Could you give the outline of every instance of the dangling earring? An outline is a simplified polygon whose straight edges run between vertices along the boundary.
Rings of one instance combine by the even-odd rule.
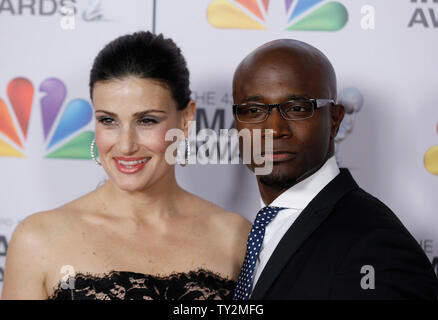
[[[187,137],[185,140],[186,147],[185,150],[186,151],[185,154],[185,164],[186,166],[189,162],[190,152],[190,145],[189,140]]]
[[[91,157],[97,165],[101,166],[102,165],[97,159],[95,155],[94,148],[95,150],[95,139],[93,139],[91,143],[90,149]]]
[[[179,163],[181,166],[185,166],[189,163],[190,151],[190,146],[189,139],[187,138],[185,138],[184,143],[185,148],[184,153],[184,159],[183,161],[179,161]],[[180,160],[182,160],[181,157]]]

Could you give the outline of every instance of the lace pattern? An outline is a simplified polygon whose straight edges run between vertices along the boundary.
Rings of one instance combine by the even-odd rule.
[[[176,273],[165,276],[161,276],[151,275],[127,271],[112,271],[103,275],[94,275],[90,273],[75,273],[74,289],[63,289],[60,282],[48,300],[53,300],[231,300],[233,296],[236,282],[223,277],[211,271],[200,269],[195,271]]]

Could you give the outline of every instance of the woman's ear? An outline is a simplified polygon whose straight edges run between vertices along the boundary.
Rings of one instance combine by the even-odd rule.
[[[188,137],[189,133],[189,127],[190,121],[194,121],[195,117],[196,108],[196,104],[194,100],[190,100],[184,110],[182,110],[182,122],[183,120],[182,128],[186,137]]]

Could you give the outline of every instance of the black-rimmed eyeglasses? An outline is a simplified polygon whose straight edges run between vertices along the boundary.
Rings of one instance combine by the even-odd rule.
[[[290,100],[285,102],[274,104],[265,104],[254,102],[239,104],[233,104],[233,112],[239,121],[245,123],[258,123],[266,120],[272,112],[273,108],[278,108],[280,113],[285,120],[303,120],[312,117],[315,109],[325,106],[328,104],[335,104],[334,99],[300,99],[298,100]]]

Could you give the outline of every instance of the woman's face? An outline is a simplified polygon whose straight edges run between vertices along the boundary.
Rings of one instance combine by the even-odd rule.
[[[143,79],[136,77],[128,77],[121,80],[114,80],[98,82],[93,87],[93,98],[96,120],[96,144],[102,165],[112,182],[122,189],[128,191],[140,191],[150,186],[167,174],[174,168],[165,161],[165,150],[173,141],[165,141],[166,132],[173,128],[182,128],[184,124],[183,112],[177,110],[177,105],[170,92],[164,85],[152,79]]]

